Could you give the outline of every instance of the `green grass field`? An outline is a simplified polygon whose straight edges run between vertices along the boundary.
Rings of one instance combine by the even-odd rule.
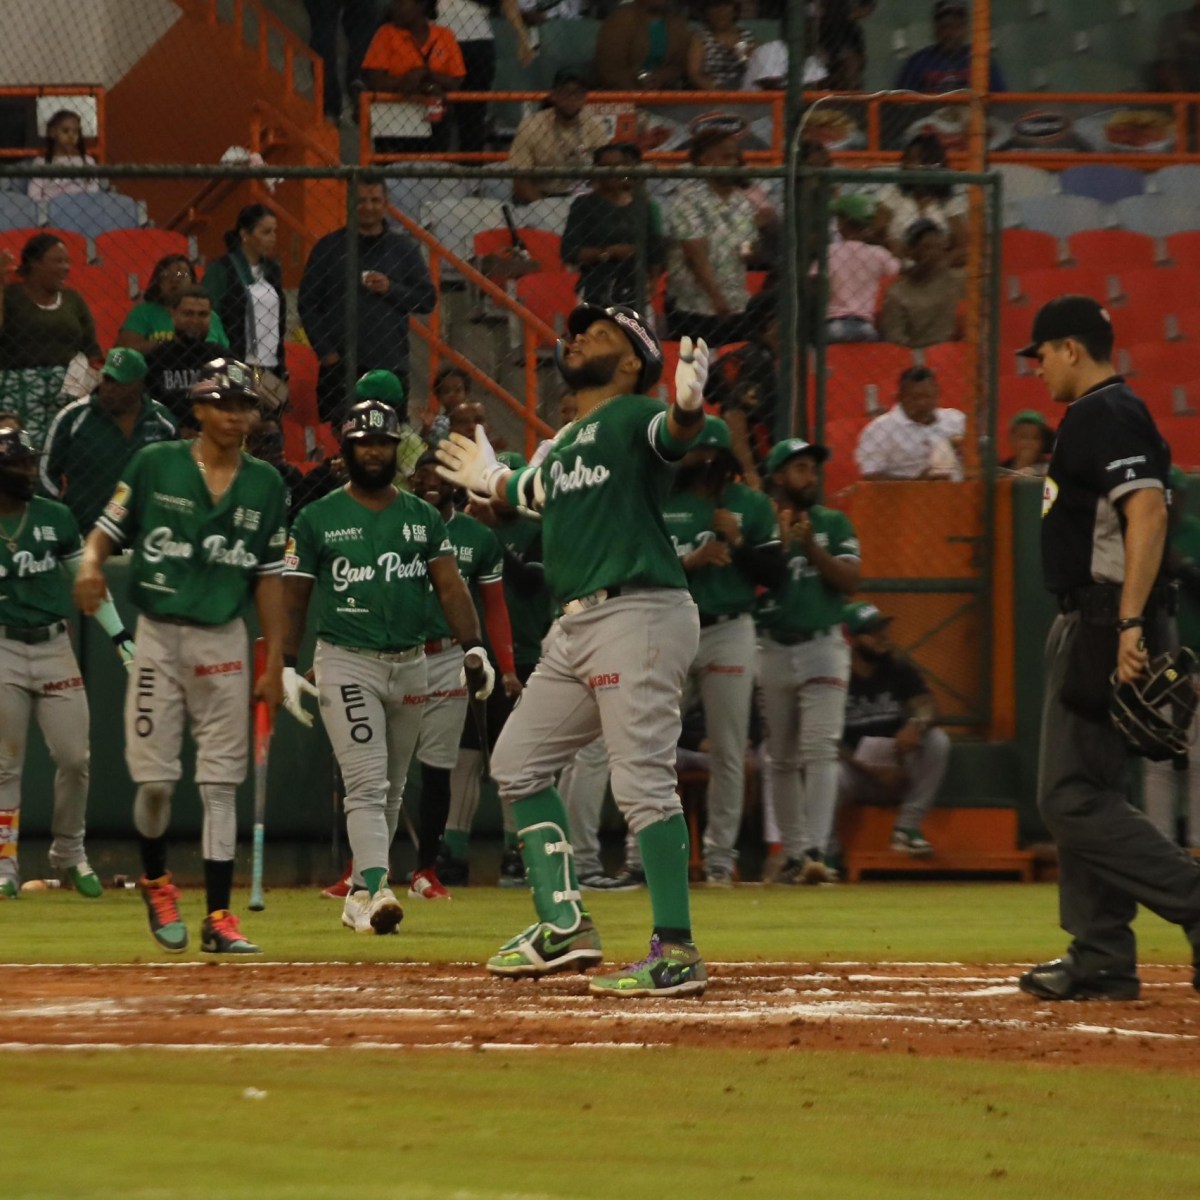
[[[1188,1196],[1200,1183],[1195,1134],[1200,1075],[805,1050],[802,1045],[771,1053],[716,1049],[486,1051],[155,1051],[6,1053],[1,1061],[4,1160],[0,1197],[249,1200],[458,1197],[462,1200],[545,1197],[791,1197],[935,1200],[1007,1196],[1059,1200]],[[1061,950],[1054,889],[1046,885],[886,885],[796,891],[752,888],[693,894],[696,932],[711,959],[877,960],[1029,962]],[[529,897],[487,888],[461,891],[451,905],[411,905],[399,939],[356,939],[338,927],[338,906],[310,892],[272,891],[266,914],[245,916],[245,927],[275,961],[479,960],[529,919]],[[59,892],[0,904],[0,961],[21,963],[161,961],[145,929],[135,893],[108,893],[97,903]],[[639,894],[596,897],[592,905],[612,959],[642,953],[648,928],[648,898]],[[1138,925],[1143,960],[1181,964],[1188,957],[1179,931],[1143,913]],[[196,926],[200,895],[188,893],[184,915]]]

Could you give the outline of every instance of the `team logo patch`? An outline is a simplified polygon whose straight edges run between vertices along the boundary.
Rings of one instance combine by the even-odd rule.
[[[284,565],[286,570],[295,570],[299,565],[299,560],[296,550],[296,541],[294,537],[289,537],[287,542],[284,560]]]
[[[127,514],[129,500],[131,496],[131,488],[124,482],[118,482],[113,494],[105,508],[105,514],[115,521],[121,521]]]
[[[620,685],[620,672],[594,674],[588,678],[588,686],[592,691],[617,689]]]

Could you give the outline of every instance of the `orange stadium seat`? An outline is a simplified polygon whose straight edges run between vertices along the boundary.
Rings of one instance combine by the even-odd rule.
[[[1014,415],[1022,411],[1033,409],[1042,413],[1051,424],[1056,424],[1061,415],[1052,401],[1042,380],[1033,376],[1013,376],[1000,379],[998,391],[998,413],[997,428],[999,440],[998,457],[1005,457],[1003,449],[1006,445],[1007,428]]]
[[[1156,415],[1156,422],[1160,431],[1170,446],[1172,462],[1186,469],[1200,467],[1200,415]]]
[[[89,256],[87,239],[81,234],[71,231],[40,227],[38,228],[10,229],[0,233],[0,251],[8,252],[19,263],[23,247],[31,237],[41,234],[51,233],[62,242],[68,251],[73,269],[88,264]],[[67,286],[73,286],[69,278]]]
[[[1098,269],[1110,274],[1132,269],[1153,268],[1156,262],[1155,240],[1143,234],[1121,229],[1101,229],[1077,232],[1067,239],[1071,257],[1078,266]]]
[[[314,426],[320,423],[317,403],[316,388],[319,369],[319,360],[315,351],[310,347],[297,342],[287,342],[284,349],[289,378],[289,412],[304,426]]]
[[[516,292],[518,301],[561,335],[565,330],[566,318],[579,303],[577,292],[579,277],[578,272],[562,271],[544,271],[519,278],[516,284]]]
[[[968,369],[968,346],[966,342],[958,341],[938,344],[924,348],[920,353],[925,364],[936,372],[943,395],[948,403],[957,404],[956,396],[963,395],[965,389],[969,386]]]
[[[1106,303],[1113,286],[1112,278],[1117,273],[1086,267],[1060,267],[1050,270],[1024,273],[1019,276],[1020,292],[1031,310],[1035,311],[1045,303],[1065,293],[1087,295]]]
[[[663,370],[660,382],[659,388],[665,387],[665,397],[668,402],[674,402],[674,386],[675,372],[678,365],[680,353],[680,341],[665,340],[661,342],[664,359]]]
[[[100,266],[83,265],[72,269],[67,283],[80,293],[92,314],[100,347],[105,351],[113,347],[119,330],[132,305],[129,274],[120,270],[110,270]]]
[[[1004,230],[1002,237],[1001,268],[1005,275],[1053,268],[1059,263],[1059,241],[1052,233],[1016,228]]]
[[[1112,319],[1117,347],[1121,348],[1133,344],[1167,339],[1170,335],[1168,328],[1168,315],[1154,306],[1127,305],[1119,306],[1113,305],[1108,310]]]
[[[550,231],[537,229],[519,229],[519,234],[531,258],[542,271],[559,271],[563,270],[561,255],[561,236]],[[481,231],[475,234],[473,240],[474,253],[477,259],[492,255],[500,255],[513,251],[512,236],[507,228],[495,228]]]
[[[1168,258],[1180,267],[1200,267],[1200,231],[1191,230],[1170,235],[1165,240]]]
[[[1120,278],[1121,292],[1112,315],[1115,323],[1123,307],[1149,309],[1164,313],[1173,313],[1195,306],[1197,297],[1196,281],[1192,271],[1181,268],[1158,268],[1154,269],[1122,272]]]
[[[1145,401],[1156,420],[1191,412],[1200,412],[1200,378],[1182,379],[1177,375],[1140,372],[1129,379],[1129,384],[1133,391]],[[1200,377],[1200,365],[1194,368]]]
[[[831,452],[823,470],[824,493],[827,500],[860,479],[860,473],[855,458],[855,450],[862,432],[873,418],[865,414],[860,415],[831,417],[827,419],[822,437],[823,443]]]
[[[1117,347],[1118,357],[1123,350],[1128,356],[1131,368],[1138,376],[1145,375],[1162,376],[1175,379],[1181,382],[1200,376],[1200,352],[1195,343],[1187,341],[1155,341]]]
[[[136,228],[110,231],[96,237],[96,256],[105,267],[120,269],[136,276],[141,290],[148,286],[152,270],[156,262],[167,255],[178,254],[191,258],[192,254],[187,237],[175,231],[151,228]]]
[[[888,343],[831,344],[826,351],[826,406],[828,415],[849,417],[870,412],[873,407],[889,407],[896,394],[899,376],[904,370],[913,365],[912,351],[906,347]]]
[[[1192,307],[1178,311],[1172,315],[1172,319],[1176,336],[1182,339],[1194,341],[1200,340],[1200,307]]]

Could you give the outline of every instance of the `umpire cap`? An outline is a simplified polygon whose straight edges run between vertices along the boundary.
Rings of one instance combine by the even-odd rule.
[[[1063,295],[1044,304],[1035,315],[1030,344],[1017,351],[1018,357],[1037,358],[1039,349],[1044,343],[1073,337],[1080,338],[1095,335],[1113,337],[1112,321],[1106,309],[1095,299],[1082,295]]]
[[[581,334],[597,321],[606,320],[614,322],[628,338],[635,354],[643,364],[637,383],[639,393],[645,394],[659,382],[663,367],[663,351],[658,338],[650,325],[631,307],[622,305],[607,307],[585,304],[574,309],[567,319],[567,330],[573,337]],[[560,361],[562,343],[558,345]]]
[[[350,408],[342,424],[340,440],[343,444],[348,441],[359,440],[369,436],[385,436],[397,442],[401,440],[400,421],[394,409],[389,405],[377,400],[369,399],[361,401]]]
[[[0,428],[0,466],[17,464],[37,457],[37,451],[27,431],[11,426]]]
[[[210,403],[217,404],[233,401],[240,401],[256,406],[262,401],[255,385],[252,370],[245,364],[233,358],[219,358],[211,361],[202,368],[201,377],[190,387],[189,396],[193,403]]]

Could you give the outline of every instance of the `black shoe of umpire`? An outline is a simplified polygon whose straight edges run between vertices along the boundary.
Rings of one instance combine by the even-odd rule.
[[[1140,983],[1136,976],[1102,972],[1090,977],[1081,977],[1076,972],[1073,963],[1067,959],[1057,959],[1035,966],[1019,978],[1019,986],[1021,990],[1037,998],[1050,1001],[1089,1000],[1132,1001],[1140,997]]]

